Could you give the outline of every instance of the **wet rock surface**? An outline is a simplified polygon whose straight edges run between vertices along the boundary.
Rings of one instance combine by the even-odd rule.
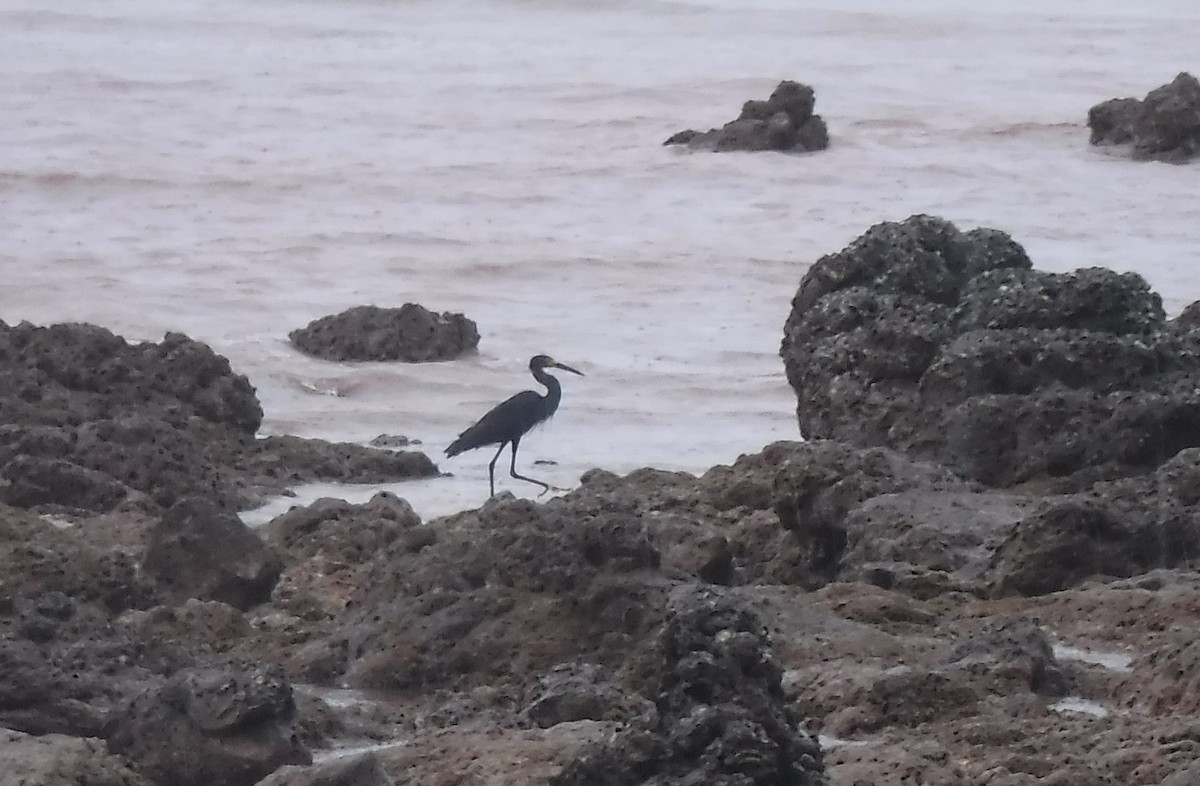
[[[315,320],[305,327],[288,334],[292,344],[305,353],[327,360],[342,361],[388,361],[423,362],[449,360],[476,350],[480,337],[475,323],[461,314],[445,312],[440,315],[417,304],[407,303],[397,309],[364,305]]]
[[[8,770],[32,781],[158,786],[210,783],[731,784],[1191,784],[1200,752],[1196,630],[1200,624],[1200,445],[1195,444],[1196,306],[1168,320],[1156,295],[1136,276],[1095,269],[1055,275],[1036,271],[1017,242],[995,229],[962,232],[938,218],[876,226],[844,251],[817,261],[797,292],[783,350],[807,442],[778,442],[698,476],[647,468],[623,476],[592,469],[571,493],[539,503],[502,494],[479,509],[423,522],[404,499],[383,491],[364,504],[321,498],[250,532],[235,515],[237,502],[305,478],[370,479],[436,471],[425,457],[286,437],[255,439],[241,385],[209,350],[179,337],[136,348],[92,326],[4,327],[0,344],[0,459],[0,743]],[[179,362],[185,386],[168,379]]]
[[[1156,160],[1182,164],[1200,154],[1200,81],[1185,71],[1177,75],[1172,81],[1149,92],[1144,99],[1128,98],[1111,99],[1094,106],[1089,110],[1087,119],[1091,145],[1117,145],[1130,144],[1133,158],[1140,160]]]
[[[780,82],[767,100],[752,100],[745,103],[738,117],[720,128],[702,132],[690,129],[678,132],[665,141],[663,145],[685,145],[691,148],[718,152],[737,151],[791,151],[806,152],[826,149],[829,143],[828,131],[822,117],[813,113],[815,98],[813,89],[808,85],[786,80]]]

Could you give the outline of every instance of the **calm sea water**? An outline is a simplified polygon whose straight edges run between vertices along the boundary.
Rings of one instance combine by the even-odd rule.
[[[177,329],[211,344],[254,382],[267,412],[263,431],[359,441],[387,432],[417,439],[455,476],[394,487],[426,516],[477,505],[486,495],[488,450],[445,461],[440,449],[493,403],[533,383],[524,369],[530,355],[545,351],[589,374],[568,379],[560,414],[522,445],[522,467],[561,486],[595,465],[622,472],[646,465],[697,472],[798,432],[777,351],[791,296],[807,265],[877,222],[925,212],[1009,231],[1046,270],[1098,265],[1144,274],[1173,311],[1200,297],[1200,168],[1136,163],[1087,146],[1086,109],[1109,96],[1141,95],[1185,69],[1200,74],[1200,4],[1091,2],[1007,4],[1004,14],[981,11],[974,2],[733,3],[566,0],[341,1],[115,0],[111,2],[0,0],[0,320],[90,321],[139,340]],[[478,357],[441,364],[335,364],[308,359],[289,348],[285,334],[315,318],[364,302],[394,307],[408,301],[468,314],[483,334]],[[809,156],[695,154],[659,146],[678,128],[720,126],[748,99],[765,97],[782,77],[812,84],[834,140],[830,151]],[[374,490],[316,487],[303,493],[368,496]]]

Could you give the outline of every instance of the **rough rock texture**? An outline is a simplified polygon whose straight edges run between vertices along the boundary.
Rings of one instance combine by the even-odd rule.
[[[790,382],[797,393],[800,428],[807,437],[839,440],[858,445],[887,445],[944,465],[991,486],[1010,486],[1033,480],[1052,482],[1065,489],[1085,487],[1094,480],[1148,471],[1184,448],[1200,445],[1200,396],[1191,380],[1200,369],[1200,332],[1166,321],[1159,298],[1138,275],[1093,268],[1060,275],[1031,270],[1025,253],[1007,236],[993,230],[960,231],[943,219],[918,215],[901,222],[876,225],[841,252],[821,258],[807,272],[794,299],[781,351]]]
[[[111,753],[103,740],[52,734],[35,736],[0,728],[0,751],[3,755],[3,766],[0,770],[0,786],[24,786],[68,784],[75,786],[152,786],[151,782],[134,772],[123,759]]]
[[[368,687],[412,690],[438,686],[466,687],[510,675],[522,679],[586,653],[595,661],[618,660],[656,624],[667,586],[658,570],[660,559],[650,522],[622,515],[582,519],[560,504],[538,505],[528,501],[498,497],[481,509],[441,520],[437,527],[394,540],[375,557],[347,626],[350,683]],[[542,631],[536,651],[527,651],[523,642],[530,628]]]
[[[730,151],[815,151],[827,148],[829,143],[827,128],[821,117],[813,114],[815,99],[812,87],[792,81],[781,81],[767,100],[752,100],[745,103],[738,118],[717,129],[701,132],[690,129],[676,133],[665,141],[665,145],[684,144],[692,148],[719,152]]]
[[[0,376],[37,384],[0,390],[0,723],[0,785],[14,771],[34,779],[146,785],[357,782],[489,786],[561,783],[758,783],[1191,786],[1200,754],[1200,576],[1200,459],[1194,407],[1200,309],[1166,320],[1157,297],[1138,278],[1095,269],[1057,276],[1034,271],[1020,246],[994,229],[961,233],[941,220],[922,217],[873,229],[846,251],[818,261],[800,289],[784,345],[804,424],[837,438],[777,443],[699,476],[644,468],[622,477],[598,468],[585,474],[578,489],[540,504],[503,495],[474,510],[423,523],[404,499],[382,492],[363,505],[328,498],[287,512],[250,536],[228,504],[305,477],[381,477],[418,459],[291,438],[254,440],[243,424],[163,381],[128,394],[142,353],[87,326],[3,329]],[[207,350],[179,342],[181,357],[204,360]],[[115,357],[97,377],[94,357]]]
[[[308,764],[312,758],[299,741],[294,724],[295,707],[290,685],[280,669],[234,662],[213,666],[185,669],[172,676],[161,688],[151,689],[138,696],[115,722],[109,737],[110,746],[136,763],[138,769],[157,782],[191,786],[203,786],[216,783],[249,786],[284,764]]]
[[[190,598],[219,601],[244,610],[267,599],[283,568],[281,560],[233,513],[202,497],[187,497],[172,506],[151,533],[143,562],[144,569],[155,578],[169,599],[180,602]]]
[[[289,765],[281,768],[266,778],[259,782],[258,786],[394,786],[395,782],[386,772],[375,755],[369,753],[363,755],[343,758],[307,767]]]
[[[131,693],[192,661],[187,654],[170,647],[141,641],[110,621],[100,608],[76,601],[60,592],[51,591],[36,595],[13,595],[0,601],[0,725],[32,734],[57,733],[85,736],[104,736],[105,726]]]
[[[290,483],[315,480],[378,481],[435,475],[436,467],[423,454],[383,451],[284,437],[253,439],[264,414],[249,381],[206,345],[172,332],[159,343],[130,344],[104,328],[81,323],[38,327],[25,323],[12,327],[0,322],[0,503],[60,511],[106,512],[129,507],[167,507],[184,497],[198,494],[221,499],[234,506],[247,507],[264,492],[279,493]]]
[[[475,323],[461,314],[446,312],[439,315],[417,304],[407,303],[399,308],[383,308],[375,306],[357,306],[340,313],[315,320],[305,327],[291,332],[289,337],[294,346],[306,353],[324,359],[338,361],[390,361],[423,362],[453,359],[476,349],[480,338]]]
[[[1091,130],[1090,142],[1094,145],[1112,145],[1132,143],[1132,156],[1139,160],[1158,160],[1179,163],[1185,162],[1200,154],[1200,81],[1186,72],[1177,75],[1174,80],[1151,91],[1141,100],[1132,98],[1112,99],[1092,107],[1088,113],[1088,125]]]
[[[756,614],[731,597],[707,589],[696,591],[689,588],[673,593],[658,644],[661,669],[655,712],[604,744],[585,749],[553,782],[557,786],[706,783],[721,786],[788,783],[800,786],[828,784],[818,743],[801,728],[802,717],[785,697],[781,680],[782,671],[772,655],[768,630]]]

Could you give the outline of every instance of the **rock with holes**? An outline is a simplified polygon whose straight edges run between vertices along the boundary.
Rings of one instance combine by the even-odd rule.
[[[1192,381],[1200,369],[1200,333],[1188,321],[1168,322],[1159,298],[1138,275],[1094,268],[1059,274],[1031,270],[1027,255],[1010,237],[994,230],[962,231],[940,218],[918,215],[901,222],[876,225],[842,251],[819,259],[804,275],[786,325],[782,353],[789,379],[797,394],[799,426],[806,437],[838,440],[861,446],[888,446],[952,468],[969,478],[1002,488],[1035,480],[1064,491],[1085,488],[1097,480],[1148,472],[1185,447],[1200,446],[1200,394]]]
[[[656,709],[608,741],[588,747],[552,781],[557,786],[580,786],[628,784],[713,784],[717,786],[748,786],[786,783],[798,786],[821,786],[828,783],[819,745],[801,726],[802,718],[785,696],[781,684],[781,670],[772,655],[769,635],[760,618],[735,597],[707,589],[681,588],[672,595],[657,646],[661,661]]]
[[[160,687],[152,688],[133,699],[113,721],[108,744],[135,763],[139,771],[157,782],[188,786],[205,786],[219,782],[231,786],[250,786],[284,764],[310,764],[311,756],[298,739],[291,686],[279,668],[233,660],[180,670]]]

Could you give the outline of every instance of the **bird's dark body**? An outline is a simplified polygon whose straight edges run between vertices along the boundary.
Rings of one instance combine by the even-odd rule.
[[[557,409],[561,396],[560,390],[556,388],[545,397],[531,390],[521,391],[495,407],[476,423],[464,431],[445,451],[447,456],[452,457],[465,451],[489,445],[506,443],[517,440],[536,425],[550,418]]]
[[[444,450],[447,456],[452,457],[471,449],[496,444],[499,448],[489,464],[490,493],[494,495],[494,466],[505,446],[512,444],[511,476],[550,489],[549,485],[541,481],[518,474],[515,467],[516,455],[522,437],[535,426],[551,417],[558,408],[561,398],[561,386],[556,378],[546,373],[548,367],[559,368],[582,376],[582,372],[557,362],[544,354],[531,358],[529,368],[535,379],[548,389],[545,395],[529,390],[518,393],[496,406],[473,425],[464,431]]]

